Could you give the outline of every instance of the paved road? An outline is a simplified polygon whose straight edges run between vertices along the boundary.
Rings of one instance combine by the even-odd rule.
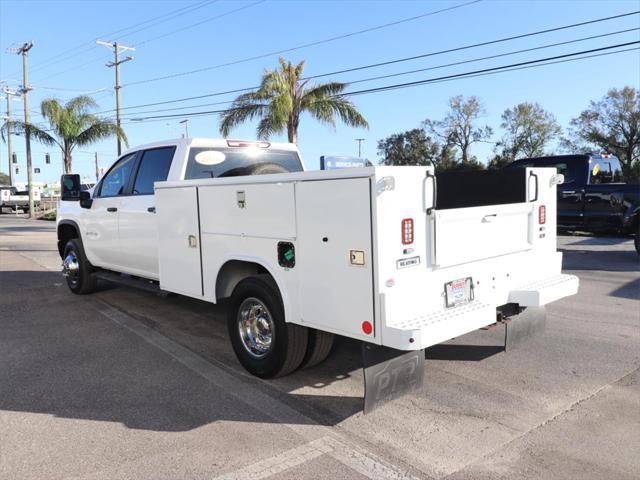
[[[565,269],[581,277],[581,293],[550,306],[545,336],[508,355],[500,350],[500,330],[478,331],[429,350],[425,378],[428,388],[422,396],[408,396],[365,416],[360,413],[363,390],[358,345],[342,339],[326,364],[269,383],[248,376],[235,361],[224,327],[224,308],[176,296],[161,297],[141,291],[105,286],[97,294],[83,297],[70,295],[60,275],[53,224],[2,215],[0,219],[0,479],[138,479],[384,479],[388,478],[507,479],[637,479],[640,465],[640,265],[630,240],[617,238],[559,237],[559,246],[565,253]]]

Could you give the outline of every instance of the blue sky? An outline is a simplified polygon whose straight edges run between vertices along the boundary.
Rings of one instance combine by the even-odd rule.
[[[31,39],[35,45],[30,53],[31,110],[38,111],[41,99],[54,96],[64,101],[82,92],[93,92],[101,112],[114,109],[113,70],[104,65],[113,55],[104,47],[93,44],[96,37],[135,46],[134,60],[121,66],[123,107],[258,85],[262,70],[276,66],[277,55],[159,81],[134,84],[140,81],[221,64],[330,38],[465,3],[461,1],[228,1],[58,1],[0,0],[0,79],[18,87],[21,76],[21,59],[6,49]],[[353,97],[355,103],[370,123],[370,130],[354,129],[338,124],[335,130],[304,117],[299,134],[299,146],[308,169],[318,168],[320,155],[356,155],[356,137],[365,138],[362,155],[375,160],[377,140],[417,126],[426,118],[440,119],[446,112],[448,98],[458,94],[479,96],[488,112],[481,122],[495,127],[494,141],[500,137],[500,115],[505,109],[524,101],[540,102],[564,126],[593,100],[602,97],[610,87],[640,86],[640,55],[635,51],[554,65]],[[416,55],[638,10],[639,1],[486,1],[337,40],[288,52],[285,56],[294,61],[306,60],[306,74],[312,75]],[[621,30],[640,27],[640,15],[444,55],[332,76],[326,79],[348,82],[375,76],[435,66]],[[463,72],[640,40],[639,30],[502,58],[352,85],[351,91]],[[181,117],[151,122],[132,122],[130,118],[224,108],[198,105],[234,99],[231,94],[187,102],[126,110],[124,125],[132,146],[182,135]],[[76,151],[73,170],[89,177],[93,172],[93,152],[98,151],[103,168],[115,161],[115,139]],[[34,166],[43,169],[34,179],[47,182],[59,177],[62,158],[57,150],[34,143],[33,150]],[[190,118],[190,136],[218,137],[218,116]],[[14,137],[14,150],[19,156],[20,180],[26,179],[24,138]],[[255,125],[248,124],[234,131],[233,138],[253,138]],[[484,161],[491,152],[491,144],[474,145],[472,152]],[[7,171],[7,149],[5,144],[0,145],[0,171]],[[147,22],[152,19],[191,6],[193,11]],[[190,106],[194,108],[150,113],[133,113]],[[22,116],[22,102],[13,101],[14,112]],[[44,166],[44,152],[51,152],[52,165]],[[218,18],[214,17],[245,6],[243,10]],[[140,26],[110,34],[136,24]],[[36,114],[31,121],[43,121]]]

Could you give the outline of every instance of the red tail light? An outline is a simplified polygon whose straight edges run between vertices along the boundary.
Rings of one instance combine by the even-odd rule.
[[[402,244],[407,245],[412,244],[414,240],[414,226],[413,219],[407,218],[402,220],[401,226]]]
[[[546,220],[546,209],[545,205],[540,205],[539,208],[539,224],[545,224]]]

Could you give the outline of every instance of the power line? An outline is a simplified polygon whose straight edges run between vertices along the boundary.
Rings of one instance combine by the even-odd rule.
[[[427,57],[465,50],[487,45],[501,43],[517,39],[529,37],[543,34],[611,20],[628,16],[640,14],[640,10],[619,15],[599,18],[577,23],[550,28],[509,37],[505,37],[488,41],[427,53],[421,55],[396,59],[380,63],[370,64],[347,69],[339,70],[306,77],[304,79],[313,79],[365,69]],[[250,87],[217,92],[156,102],[123,107],[122,110],[128,110],[132,109],[162,105],[200,99],[253,90],[259,87]],[[115,110],[106,110],[98,113],[108,113]]]
[[[609,50],[626,46],[640,44],[640,41],[634,41],[625,43],[560,55],[495,67],[467,72],[403,83],[390,85],[355,91],[346,92],[336,96],[347,96],[360,95],[413,87],[430,83],[436,83],[464,78],[474,77],[514,70],[543,65],[561,63],[595,57],[620,53],[638,49],[640,47],[593,55],[576,58],[570,58],[582,55]],[[232,109],[215,110],[195,112],[188,112],[181,114],[160,115],[141,118],[134,121],[138,122],[159,119],[164,119],[199,116],[205,116],[227,112]]]
[[[183,31],[203,24],[232,14],[246,9],[251,8],[267,1],[268,0],[259,0],[255,2],[217,15],[200,21],[160,35],[151,38],[138,43],[135,45],[138,46],[143,45],[148,43]]]
[[[327,43],[367,33],[398,25],[441,13],[461,8],[481,2],[483,0],[474,0],[461,4],[394,21],[360,30],[303,44],[297,46],[253,56],[233,61],[201,68],[189,71],[176,73],[162,76],[128,83],[122,86],[129,86],[152,82],[189,75],[255,60],[281,54]]]
[[[106,34],[101,35],[98,37],[113,37],[119,33],[166,17],[171,17],[144,28],[149,28],[156,25],[196,10],[220,0],[206,0],[198,3],[180,8],[152,18]],[[53,64],[67,60],[76,56],[93,50],[97,48],[94,44],[90,47],[59,60],[55,60],[69,53],[72,53],[85,46],[89,43],[93,43],[94,39],[92,39],[53,56],[32,71],[39,71]],[[135,33],[142,30],[142,29],[129,33],[130,34]]]
[[[524,49],[488,56],[450,63],[384,75],[349,81],[344,82],[350,85],[411,74],[477,62],[492,59],[504,57],[564,45],[630,32],[640,30],[640,27],[634,28],[585,37],[568,41],[560,42]],[[233,99],[228,101],[224,101],[202,104],[143,111],[130,112],[126,115],[137,116],[142,114],[155,113],[169,111],[183,110],[198,107],[212,106],[233,103]]]

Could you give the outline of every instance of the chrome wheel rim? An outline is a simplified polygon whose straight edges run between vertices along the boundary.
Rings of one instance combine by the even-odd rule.
[[[273,343],[275,329],[271,313],[263,302],[256,298],[251,297],[244,300],[239,307],[237,316],[238,326],[241,342],[247,353],[254,358],[259,359],[264,358],[271,350]]]
[[[63,262],[63,274],[67,279],[70,286],[74,287],[78,284],[79,278],[79,262],[76,253],[72,250],[68,252],[68,253]]]

